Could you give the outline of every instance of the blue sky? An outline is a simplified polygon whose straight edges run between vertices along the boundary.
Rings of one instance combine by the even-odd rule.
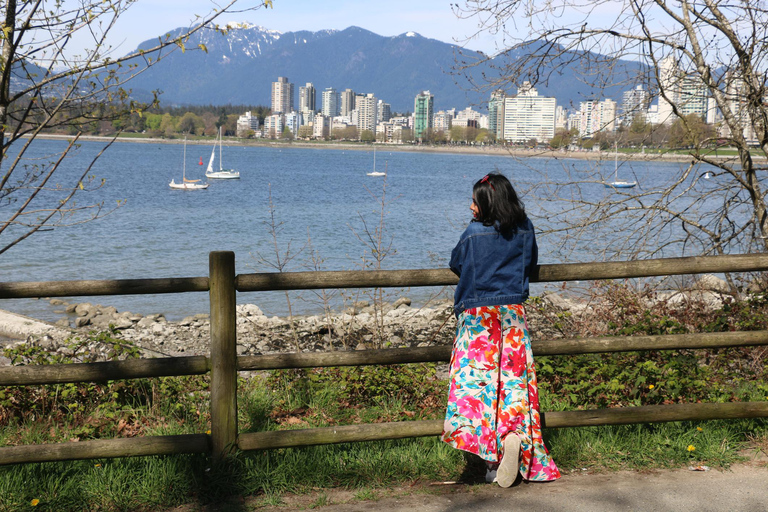
[[[384,36],[392,36],[413,30],[426,37],[463,45],[466,38],[477,31],[477,19],[464,20],[458,19],[451,9],[451,2],[444,0],[390,0],[382,2],[341,0],[273,0],[273,8],[233,14],[222,17],[223,21],[244,21],[283,32],[302,30],[342,29],[355,25]],[[171,29],[189,25],[195,14],[207,13],[214,4],[209,0],[139,0],[123,17],[113,33],[112,46],[118,45],[117,54],[124,54],[136,48],[140,42],[157,36]],[[475,38],[466,43],[467,48],[491,52],[493,48],[493,39],[487,36],[482,39]],[[240,0],[243,6],[255,4],[255,0]]]

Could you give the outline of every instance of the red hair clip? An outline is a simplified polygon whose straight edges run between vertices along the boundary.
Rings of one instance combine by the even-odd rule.
[[[489,180],[490,175],[486,175],[479,181],[482,183],[488,182],[491,188],[491,189],[495,191],[495,187],[493,185]]]

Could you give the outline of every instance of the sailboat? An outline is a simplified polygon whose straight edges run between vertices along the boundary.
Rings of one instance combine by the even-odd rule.
[[[632,188],[636,186],[638,182],[634,181],[630,182],[621,180],[618,179],[618,166],[617,162],[618,156],[618,148],[616,144],[615,157],[615,176],[613,182],[605,183],[604,184],[606,188]]]
[[[220,167],[219,171],[213,171],[213,164],[215,156],[216,144],[214,145],[206,172],[206,177],[213,179],[239,179],[240,175],[239,172],[228,169],[223,169],[222,152],[222,140],[221,127],[219,127],[218,138],[217,137],[219,148],[219,159]]]
[[[368,176],[385,176],[387,172],[382,172],[376,171],[376,149],[374,145],[373,150],[373,168],[372,172],[367,173]]]
[[[176,183],[173,179],[168,185],[173,189],[191,190],[204,189],[208,188],[208,183],[201,183],[200,180],[188,180],[186,177],[186,136],[184,140],[183,163],[183,178],[181,183]]]

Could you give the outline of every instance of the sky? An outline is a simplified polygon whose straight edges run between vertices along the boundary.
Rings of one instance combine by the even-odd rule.
[[[451,2],[447,0],[388,0],[383,2],[342,0],[273,0],[273,8],[261,8],[255,11],[228,14],[220,18],[221,23],[231,21],[246,22],[282,32],[303,30],[316,31],[328,29],[341,30],[354,25],[384,36],[393,36],[412,31],[426,37],[491,53],[494,47],[493,37],[466,39],[477,32],[478,19],[458,19],[451,8]],[[136,48],[142,41],[159,36],[172,29],[189,25],[194,16],[209,12],[214,5],[211,0],[138,0],[123,16],[113,32],[112,46],[117,46],[116,54],[124,54]],[[256,0],[240,0],[243,6],[257,4]]]

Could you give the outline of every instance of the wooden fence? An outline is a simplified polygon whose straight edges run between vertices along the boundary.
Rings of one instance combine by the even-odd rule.
[[[236,275],[234,252],[210,252],[208,277],[161,279],[0,283],[0,298],[15,298],[173,293],[209,291],[210,300],[211,341],[210,356],[172,357],[79,364],[0,367],[0,386],[52,384],[211,373],[211,433],[112,439],[0,448],[0,465],[66,460],[189,453],[207,453],[219,459],[235,449],[252,450],[439,435],[442,430],[442,420],[382,423],[284,431],[237,433],[237,371],[252,370],[393,364],[449,361],[450,346],[321,353],[293,353],[256,356],[236,356],[236,292],[308,289],[456,285],[457,278],[449,269],[423,270],[274,273]],[[627,278],[683,274],[756,271],[768,270],[768,255],[737,255],[710,257],[672,258],[641,261],[540,265],[531,281],[538,282]],[[768,402],[661,405],[581,411],[542,412],[543,427],[553,428],[692,420],[768,417]],[[557,355],[686,348],[692,349],[768,345],[768,331],[616,337],[532,341],[535,355]]]

